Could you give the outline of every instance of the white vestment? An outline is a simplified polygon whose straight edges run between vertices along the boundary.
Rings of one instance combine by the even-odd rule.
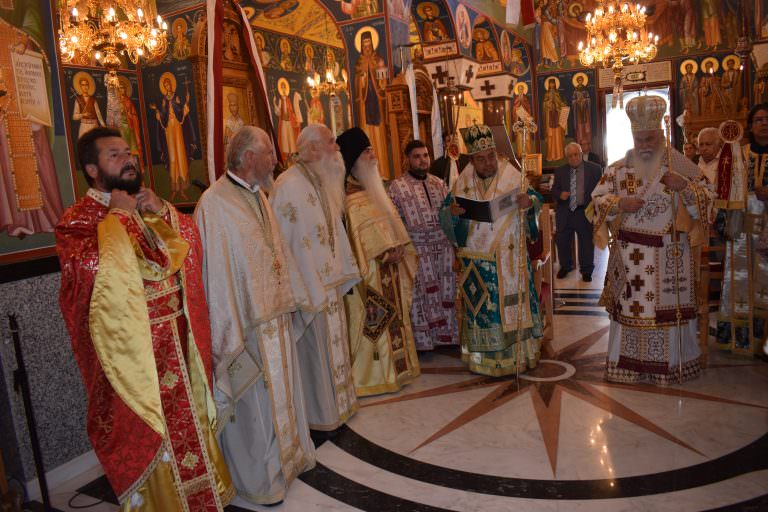
[[[214,396],[219,414],[220,443],[238,494],[249,502],[270,504],[282,500],[291,481],[315,465],[315,452],[310,438],[292,326],[292,316],[298,315],[297,308],[311,315],[312,309],[306,288],[293,260],[283,241],[266,197],[261,190],[250,189],[226,173],[203,194],[195,211],[195,220],[200,231],[204,253],[203,277],[211,323],[215,386]]]
[[[360,280],[359,271],[340,215],[334,218],[318,177],[303,164],[296,164],[278,177],[271,200],[282,234],[294,256],[305,279],[313,308],[321,312],[310,320],[306,314],[294,319],[295,327],[303,331],[297,345],[310,428],[320,430],[333,430],[348,420],[358,408],[350,366],[348,327],[344,309],[343,296]]]

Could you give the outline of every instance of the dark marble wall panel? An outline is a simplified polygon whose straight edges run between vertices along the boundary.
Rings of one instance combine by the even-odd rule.
[[[21,395],[13,391],[13,372],[16,368],[16,360],[8,323],[8,314],[16,314],[19,322],[23,352],[30,383],[33,404],[45,467],[48,471],[75,458],[91,449],[85,430],[86,398],[80,375],[70,347],[70,343],[58,305],[60,273],[53,273],[0,285],[0,349],[0,361],[3,379],[0,383],[0,426],[2,430],[2,446],[9,472],[14,477],[25,480],[34,479],[35,472]],[[12,441],[15,435],[15,446],[5,447],[10,437]],[[10,407],[3,403],[5,397],[10,403]],[[14,453],[18,453],[19,461],[15,460]],[[23,475],[17,474],[21,468]]]

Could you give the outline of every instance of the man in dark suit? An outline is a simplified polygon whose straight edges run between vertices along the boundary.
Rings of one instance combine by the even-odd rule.
[[[459,153],[459,147],[457,143],[455,134],[447,134],[444,139],[444,154],[442,157],[435,159],[429,170],[430,174],[432,174],[443,180],[450,191],[459,175],[470,161],[469,155]]]
[[[574,231],[578,237],[578,258],[583,281],[591,283],[594,266],[594,247],[592,239],[592,226],[585,214],[586,206],[591,202],[591,193],[600,180],[602,170],[599,165],[584,160],[581,146],[573,141],[565,146],[565,155],[569,163],[555,170],[555,176],[551,194],[556,203],[556,242],[560,268],[556,278],[564,279],[573,268],[572,253],[572,244]]]
[[[592,162],[598,164],[601,168],[604,167],[604,163],[601,157],[596,153],[592,151],[591,142],[584,142],[580,144],[583,153],[582,160]]]

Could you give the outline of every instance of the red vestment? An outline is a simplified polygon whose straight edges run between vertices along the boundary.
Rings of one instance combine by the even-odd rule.
[[[60,305],[88,396],[87,430],[93,446],[113,489],[122,503],[132,497],[161,463],[170,465],[179,499],[187,502],[189,510],[204,511],[221,510],[232,490],[226,469],[213,464],[221,459],[204,406],[212,387],[211,346],[208,313],[201,277],[202,253],[198,231],[193,221],[170,207],[164,219],[190,246],[179,271],[162,280],[143,280],[154,360],[139,361],[138,366],[154,366],[158,376],[164,435],[152,428],[114,388],[104,368],[113,352],[98,352],[91,334],[92,296],[99,266],[99,239],[96,228],[108,215],[116,217],[129,236],[136,251],[141,250],[144,261],[163,267],[168,265],[169,255],[138,216],[119,210],[111,210],[89,195],[83,198],[66,211],[56,228],[57,249],[62,271]],[[204,373],[194,368],[193,359],[202,362]],[[162,489],[171,494],[174,489]],[[193,394],[191,382],[197,389]]]

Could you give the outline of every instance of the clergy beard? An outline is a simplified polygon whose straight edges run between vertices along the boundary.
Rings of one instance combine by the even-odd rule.
[[[115,189],[124,191],[131,195],[138,193],[142,185],[143,176],[141,172],[134,163],[129,162],[122,167],[118,176],[111,176],[104,173],[100,167],[98,170],[98,179],[106,191],[111,191]],[[123,175],[133,170],[135,174],[134,178],[123,178]]]
[[[658,171],[664,154],[665,148],[661,147],[654,150],[641,150],[643,151],[634,150],[633,166],[638,174],[649,179]]]
[[[340,151],[336,151],[327,154],[321,159],[308,165],[316,174],[320,180],[333,217],[338,218],[343,215],[344,201],[344,182],[346,173],[343,159]]]
[[[274,189],[274,176],[272,172],[269,175],[262,179],[258,180],[258,184],[264,191],[268,195],[272,193]]]
[[[381,212],[385,213],[390,220],[395,214],[394,206],[385,189],[379,172],[377,162],[373,160],[364,160],[358,159],[352,170],[352,174],[363,187],[368,198],[377,208]]]

